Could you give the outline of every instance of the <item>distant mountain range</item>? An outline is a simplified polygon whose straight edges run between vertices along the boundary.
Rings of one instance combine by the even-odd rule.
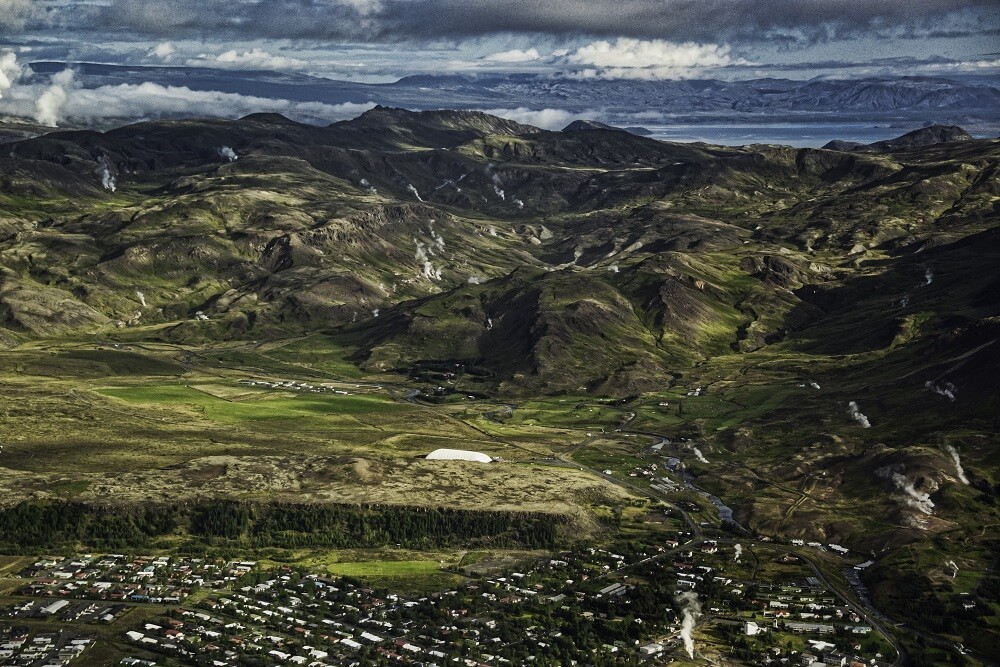
[[[78,72],[77,79],[86,87],[147,82],[187,87],[196,91],[214,91],[303,102],[333,104],[370,102],[415,110],[441,109],[556,109],[621,125],[700,122],[827,122],[852,120],[894,125],[906,129],[932,122],[963,125],[979,136],[1000,134],[1000,87],[989,77],[967,76],[797,80],[763,79],[742,81],[696,80],[647,81],[562,78],[534,74],[411,76],[383,85],[334,80],[304,74],[181,67],[159,67],[53,62],[35,62],[30,67],[41,78],[72,65]]]

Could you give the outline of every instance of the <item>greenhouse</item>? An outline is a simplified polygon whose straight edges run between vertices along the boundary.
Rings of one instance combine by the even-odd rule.
[[[493,461],[492,457],[479,452],[465,450],[447,449],[437,449],[426,456],[426,460],[461,460],[485,463],[489,463]]]

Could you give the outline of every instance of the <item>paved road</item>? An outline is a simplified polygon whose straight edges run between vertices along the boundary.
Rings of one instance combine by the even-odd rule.
[[[817,577],[829,590],[833,591],[853,610],[874,628],[891,644],[897,655],[896,660],[892,663],[894,667],[900,667],[905,664],[907,655],[903,646],[896,638],[879,620],[882,616],[880,612],[872,606],[863,607],[856,604],[826,576],[820,567],[800,549],[794,552],[807,564]]]

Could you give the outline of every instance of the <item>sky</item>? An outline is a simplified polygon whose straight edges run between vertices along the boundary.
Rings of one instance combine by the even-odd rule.
[[[979,74],[995,78],[1000,72],[1000,15],[997,0],[147,0],[0,0],[0,96],[0,113],[17,113],[49,91],[53,93],[45,104],[54,108],[82,84],[69,72],[59,81],[39,81],[28,65],[38,61],[94,62],[150,66],[203,67],[234,71],[251,69],[381,84],[414,74],[531,74],[565,79],[664,81],[709,78],[729,80],[771,77],[788,78]],[[52,122],[60,116],[36,108],[35,115]]]

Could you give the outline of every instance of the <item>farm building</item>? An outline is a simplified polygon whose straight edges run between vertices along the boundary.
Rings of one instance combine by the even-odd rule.
[[[465,450],[447,449],[437,449],[426,456],[426,460],[459,460],[489,463],[493,461],[491,457],[485,454],[478,452]]]

